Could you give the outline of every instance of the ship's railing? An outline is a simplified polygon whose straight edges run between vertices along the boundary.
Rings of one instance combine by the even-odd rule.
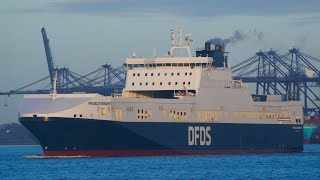
[[[127,64],[127,69],[130,70],[137,68],[161,68],[165,67],[182,68],[192,68],[190,69],[197,68],[203,68],[205,69],[210,67],[213,65],[210,63],[173,63],[169,62],[171,63],[156,63],[138,64]]]

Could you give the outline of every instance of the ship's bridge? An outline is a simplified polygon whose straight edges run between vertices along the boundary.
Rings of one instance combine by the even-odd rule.
[[[153,98],[173,98],[175,92],[181,92],[190,94],[195,95],[197,90],[200,85],[201,74],[202,70],[212,68],[213,59],[210,57],[162,57],[160,58],[128,58],[125,64],[128,70],[126,80],[126,85],[124,91],[124,97]]]

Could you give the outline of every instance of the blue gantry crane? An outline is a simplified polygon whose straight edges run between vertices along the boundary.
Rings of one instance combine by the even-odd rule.
[[[290,100],[302,100],[304,103],[304,116],[315,115],[319,116],[320,102],[320,76],[319,67],[315,66],[320,64],[320,60],[300,51],[298,48],[292,48],[285,54],[281,55],[272,49],[267,52],[259,51],[251,57],[246,60],[231,67],[235,79],[250,83],[254,83],[256,84],[255,88],[256,94],[260,94],[267,95],[265,94],[285,95]]]
[[[41,30],[43,40],[45,51],[48,67],[50,80],[51,84],[51,87],[53,87],[54,71],[55,71],[54,66],[53,60],[51,52],[49,43],[49,39],[47,37],[46,31],[44,27]]]
[[[285,54],[281,55],[277,51],[272,49],[266,52],[262,51],[257,52],[251,57],[235,65],[231,68],[236,80],[241,80],[248,83],[255,83],[255,94],[269,94],[284,95],[289,100],[302,100],[304,107],[304,115],[319,115],[320,103],[320,75],[319,66],[320,60],[305,53],[296,48],[292,48]],[[0,95],[23,94],[48,94],[52,88],[53,77],[55,72],[57,73],[57,89],[58,93],[71,93],[76,92],[99,93],[105,95],[109,95],[114,92],[121,91],[125,83],[126,67],[120,66],[115,68],[108,64],[103,65],[95,70],[84,75],[79,74],[72,71],[68,68],[55,68],[54,65],[49,43],[45,28],[41,29],[45,49],[49,72],[49,76],[43,78],[20,88],[6,92],[0,92]],[[45,85],[37,88],[34,87],[40,84]],[[32,88],[31,90],[27,88]]]
[[[78,92],[95,93],[99,93],[105,95],[109,95],[114,92],[118,92],[122,90],[125,83],[125,79],[126,69],[123,65],[115,68],[108,64],[103,65],[95,70],[91,72],[84,75],[79,74],[70,70],[70,69],[65,67],[61,68],[55,68],[49,42],[45,28],[42,28],[41,30],[45,51],[48,67],[49,75],[29,84],[19,88],[5,92],[0,92],[0,95],[23,94],[49,94],[53,87],[54,74],[57,73],[57,93],[71,93]],[[43,85],[40,88],[39,85]],[[39,86],[36,88],[34,87]],[[32,88],[34,89],[27,89]]]

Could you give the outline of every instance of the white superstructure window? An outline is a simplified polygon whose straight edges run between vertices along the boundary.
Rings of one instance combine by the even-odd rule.
[[[132,86],[134,86],[134,84],[136,83],[132,82]]]

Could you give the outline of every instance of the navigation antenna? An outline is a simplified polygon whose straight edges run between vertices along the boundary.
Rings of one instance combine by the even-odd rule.
[[[191,34],[185,34],[184,38],[185,44],[183,42],[183,30],[182,26],[179,26],[179,31],[178,38],[179,36],[179,41],[176,40],[174,30],[171,30],[171,42],[170,57],[173,57],[175,48],[176,49],[181,49],[181,56],[183,56],[183,49],[187,49],[187,50],[189,57],[192,57],[190,47],[191,49],[191,43],[192,41],[190,37],[191,37]]]

